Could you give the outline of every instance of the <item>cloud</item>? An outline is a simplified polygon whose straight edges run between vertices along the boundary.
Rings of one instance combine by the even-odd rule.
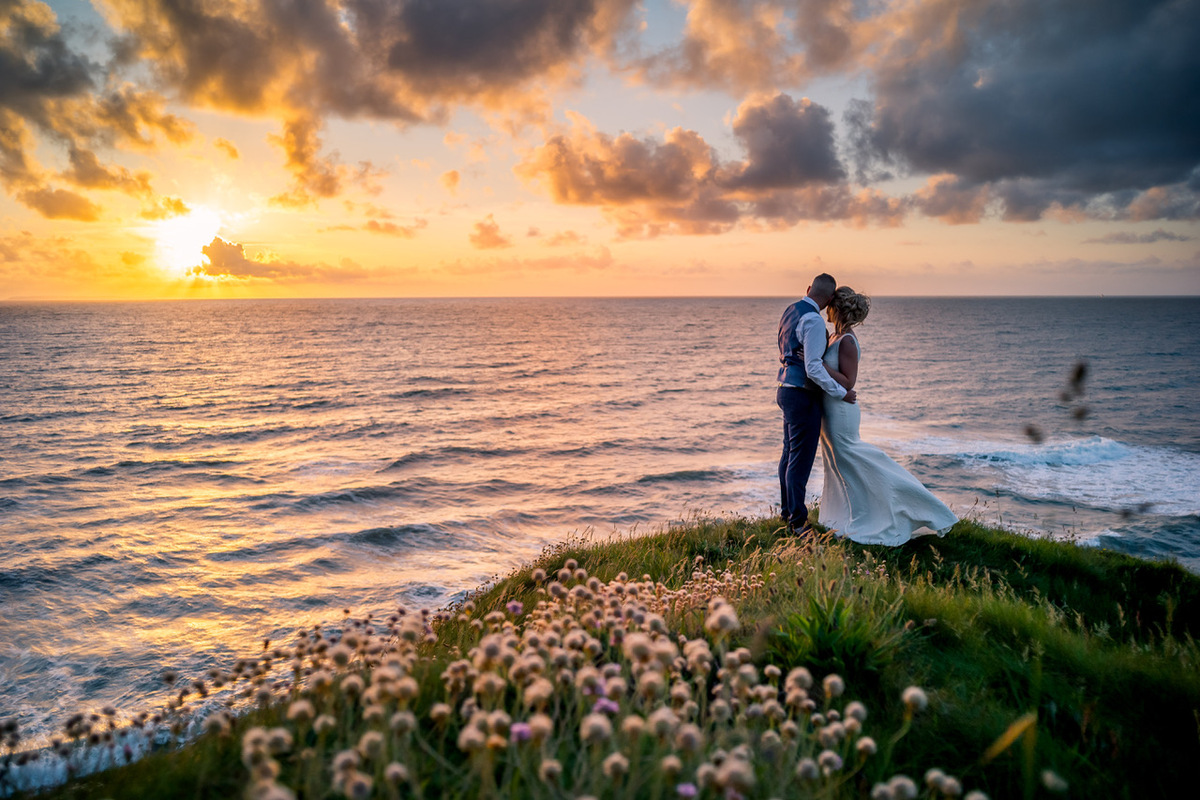
[[[139,213],[140,218],[150,220],[160,220],[183,215],[190,213],[190,209],[181,198],[167,196],[160,198],[159,203],[142,209]]]
[[[222,137],[218,137],[213,143],[216,148],[221,151],[230,158],[235,160],[240,158],[240,153],[237,147],[230,141]]]
[[[817,104],[783,95],[753,97],[742,104],[733,120],[734,132],[746,152],[745,160],[724,162],[700,134],[679,127],[666,132],[660,142],[626,133],[614,138],[596,131],[587,121],[577,116],[570,131],[554,136],[527,154],[515,168],[516,175],[535,183],[558,203],[601,207],[622,238],[652,237],[667,234],[719,234],[733,229],[739,222],[770,228],[790,227],[804,221],[845,221],[855,224],[898,224],[910,205],[871,189],[851,189],[836,155],[828,111]]]
[[[1141,203],[1140,218],[1194,218],[1197,212],[1195,188],[1186,186],[1200,161],[1200,113],[1194,100],[1200,93],[1200,4],[1186,0],[1106,0],[1053,3],[1025,0],[1004,3],[928,0],[887,7],[863,26],[873,26],[873,54],[862,59],[871,76],[874,100],[851,107],[846,118],[862,177],[881,170],[955,175],[961,187],[987,187],[1008,220],[1033,220],[1054,208],[1073,208],[1093,218],[1133,216],[1133,204],[1146,192],[1176,195],[1177,203]]]
[[[426,227],[429,221],[423,219],[417,219],[413,225],[403,226],[387,221],[381,222],[375,219],[371,219],[363,226],[363,230],[375,233],[397,236],[404,238],[414,238],[418,231]]]
[[[492,249],[508,247],[512,245],[511,239],[502,235],[498,224],[494,220],[493,215],[488,214],[486,218],[474,224],[473,231],[469,236],[470,244],[479,249]]]
[[[19,201],[50,219],[66,219],[89,222],[99,220],[101,213],[101,208],[83,196],[68,190],[41,187],[21,191],[16,195]]]
[[[545,239],[545,244],[552,247],[571,246],[578,246],[586,243],[587,238],[572,230],[567,230],[553,234]]]
[[[450,170],[443,173],[440,177],[441,184],[453,195],[457,193],[461,178],[460,173],[456,170]]]
[[[140,171],[135,174],[122,166],[107,167],[101,164],[94,152],[72,146],[69,151],[69,159],[71,166],[62,176],[76,185],[85,188],[121,191],[136,196],[146,196],[151,194],[150,173],[146,171]]]
[[[739,108],[732,125],[735,136],[741,141],[749,159],[726,182],[732,187],[746,189],[775,189],[803,186],[815,183],[835,183],[847,177],[836,153],[833,124],[828,110],[806,98],[796,101],[786,94],[779,94],[773,97],[748,101]]]
[[[59,176],[82,188],[123,191],[140,197],[151,193],[147,174],[101,163],[95,153],[96,148],[154,149],[161,140],[180,145],[193,135],[190,123],[164,110],[165,99],[120,80],[110,69],[73,50],[59,28],[54,12],[45,4],[31,0],[8,0],[0,4],[0,143],[0,183],[14,198],[47,217],[91,221],[99,218],[98,207],[82,195],[51,186],[51,173],[38,162],[38,150],[66,149],[71,167]]]
[[[1152,232],[1144,234],[1137,234],[1129,232],[1116,232],[1100,237],[1086,239],[1083,243],[1116,244],[1149,244],[1161,241],[1180,242],[1194,241],[1195,237],[1173,233],[1160,228]]]
[[[243,245],[214,237],[213,241],[201,249],[209,262],[192,268],[191,274],[246,281],[298,282],[317,281],[334,281],[343,282],[366,279],[372,276],[373,272],[344,259],[341,267],[334,267],[324,264],[304,264],[288,261],[269,260],[247,257]]]

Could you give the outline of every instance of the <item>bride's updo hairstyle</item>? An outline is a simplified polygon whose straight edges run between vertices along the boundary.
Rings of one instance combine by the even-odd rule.
[[[836,289],[830,304],[841,321],[847,325],[858,325],[866,319],[870,308],[870,298],[863,294],[858,293],[848,286],[841,286]]]

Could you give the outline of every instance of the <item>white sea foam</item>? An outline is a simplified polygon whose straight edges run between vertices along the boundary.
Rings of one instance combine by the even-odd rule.
[[[1168,516],[1200,515],[1200,455],[1172,448],[1131,445],[1098,436],[1078,439],[1054,441],[1037,444],[979,440],[963,441],[940,436],[888,443],[911,455],[941,455],[957,460],[968,470],[992,478],[996,487],[1031,499],[1083,505],[1110,511],[1138,510]]]

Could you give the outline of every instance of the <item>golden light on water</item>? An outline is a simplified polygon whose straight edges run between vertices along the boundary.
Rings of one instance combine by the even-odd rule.
[[[182,275],[191,268],[201,265],[205,259],[202,248],[212,242],[222,225],[220,213],[202,206],[194,207],[186,214],[152,223],[150,233],[156,243],[159,261],[162,267],[170,272]]]

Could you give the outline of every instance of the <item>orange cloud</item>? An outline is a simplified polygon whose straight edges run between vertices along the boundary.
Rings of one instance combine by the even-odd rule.
[[[456,170],[450,170],[443,173],[440,178],[442,185],[452,194],[456,194],[461,178],[460,173]]]
[[[512,245],[511,239],[502,235],[498,224],[494,220],[493,215],[489,214],[484,220],[474,223],[473,231],[469,236],[470,244],[479,249],[492,249],[508,247]]]

